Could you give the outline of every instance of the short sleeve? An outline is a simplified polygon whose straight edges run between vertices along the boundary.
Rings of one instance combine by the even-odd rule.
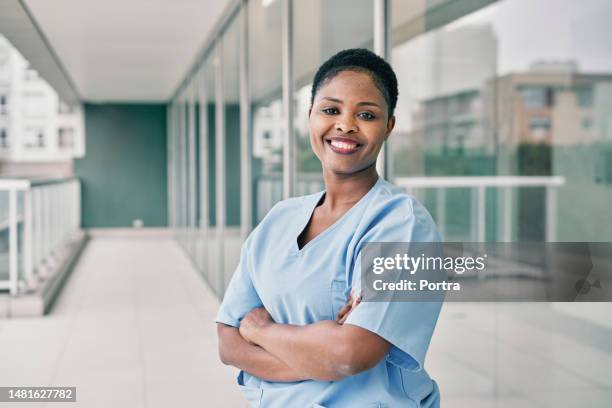
[[[395,301],[379,302],[372,302],[362,301],[349,315],[345,323],[361,327],[379,335],[392,344],[390,351],[386,357],[387,361],[406,370],[417,371],[423,368],[426,354],[443,302],[420,301],[408,302]],[[397,206],[384,215],[363,237],[360,244],[368,242],[439,242],[440,238],[434,222],[425,209],[418,202],[414,201],[408,205],[401,205]],[[361,286],[361,253],[359,249],[353,272],[353,287],[359,291]]]
[[[239,263],[231,279],[224,296],[216,317],[216,323],[223,323],[235,327],[239,327],[241,319],[250,311],[255,308],[262,306],[262,303],[253,285],[249,264],[249,257],[247,241],[241,247],[240,259]]]

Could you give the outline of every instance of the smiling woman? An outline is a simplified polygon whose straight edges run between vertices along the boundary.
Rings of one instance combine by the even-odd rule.
[[[376,160],[395,123],[393,113],[397,98],[397,81],[389,64],[366,49],[349,49],[336,54],[320,67],[314,79],[308,119],[311,146],[323,169],[325,190],[311,195],[287,199],[275,205],[249,236],[242,247],[240,263],[230,283],[217,316],[220,358],[223,362],[242,369],[237,381],[252,406],[283,407],[439,406],[438,386],[423,368],[425,355],[441,308],[441,302],[398,303],[394,302],[360,302],[360,270],[361,248],[367,242],[439,242],[439,235],[429,213],[413,198],[379,177],[376,171]]]
[[[388,118],[387,104],[381,94],[374,85],[374,81],[368,73],[356,71],[344,71],[334,75],[333,80],[327,79],[314,98],[312,107],[309,113],[310,139],[313,150],[323,165],[335,172],[350,173],[371,167],[375,163],[379,151],[394,126],[394,118]],[[338,157],[337,154],[352,155],[349,157]],[[330,95],[341,95],[340,99]]]

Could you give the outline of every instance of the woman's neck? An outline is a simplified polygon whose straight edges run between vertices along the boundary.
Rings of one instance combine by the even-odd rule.
[[[346,175],[329,172],[324,169],[323,174],[326,190],[324,200],[322,204],[328,211],[332,212],[349,208],[360,200],[373,186],[379,177],[376,171],[375,164],[357,173]]]

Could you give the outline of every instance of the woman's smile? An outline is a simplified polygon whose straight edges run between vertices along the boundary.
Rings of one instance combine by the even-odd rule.
[[[331,150],[337,154],[348,155],[352,154],[359,150],[363,145],[362,143],[358,143],[356,140],[344,137],[331,137],[324,140]]]

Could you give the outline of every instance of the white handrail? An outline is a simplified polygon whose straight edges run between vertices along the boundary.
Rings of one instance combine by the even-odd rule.
[[[398,186],[404,188],[407,192],[411,192],[415,189],[437,188],[437,221],[440,232],[444,238],[446,229],[445,210],[446,197],[445,190],[451,188],[472,188],[476,195],[472,201],[472,214],[476,220],[475,227],[475,242],[486,242],[486,188],[503,188],[502,242],[512,242],[512,195],[511,188],[532,187],[542,187],[546,189],[546,202],[545,239],[548,243],[556,240],[557,206],[555,188],[565,185],[565,177],[561,176],[463,176],[435,177],[397,177],[392,181]]]
[[[73,213],[80,210],[80,184],[78,179],[72,177],[57,179],[0,179],[0,194],[6,194],[8,206],[5,220],[0,219],[0,232],[8,230],[8,254],[0,265],[0,271],[8,272],[8,279],[0,279],[0,289],[8,289],[11,295],[17,295],[22,288],[28,290],[36,287],[39,277],[43,277],[48,265],[52,265],[60,249],[71,240],[73,235],[80,227],[80,214]],[[23,195],[23,209],[19,209],[19,195]],[[21,250],[17,249],[20,241],[22,246]]]
[[[433,177],[400,177],[394,178],[393,183],[401,187],[414,188],[429,188],[442,187],[444,188],[479,187],[555,187],[564,185],[566,177],[560,176],[458,176],[444,177],[435,176]]]
[[[445,210],[447,195],[445,190],[456,188],[471,188],[473,193],[471,214],[474,220],[471,224],[471,238],[479,242],[484,242],[486,238],[486,189],[491,188],[500,188],[502,192],[501,235],[498,241],[505,242],[511,242],[513,237],[513,188],[546,188],[546,203],[545,238],[549,243],[556,240],[557,211],[556,188],[563,186],[566,178],[562,176],[500,176],[444,176],[398,177],[393,179],[393,183],[410,193],[417,189],[425,189],[432,188],[436,189],[436,221],[443,237],[446,235],[446,217]],[[259,194],[258,207],[256,211],[259,218],[271,208],[272,204],[281,199],[279,187],[282,179],[279,174],[266,174],[258,177],[256,190]],[[320,174],[301,173],[296,184],[296,188],[300,194],[307,194],[324,188]]]

